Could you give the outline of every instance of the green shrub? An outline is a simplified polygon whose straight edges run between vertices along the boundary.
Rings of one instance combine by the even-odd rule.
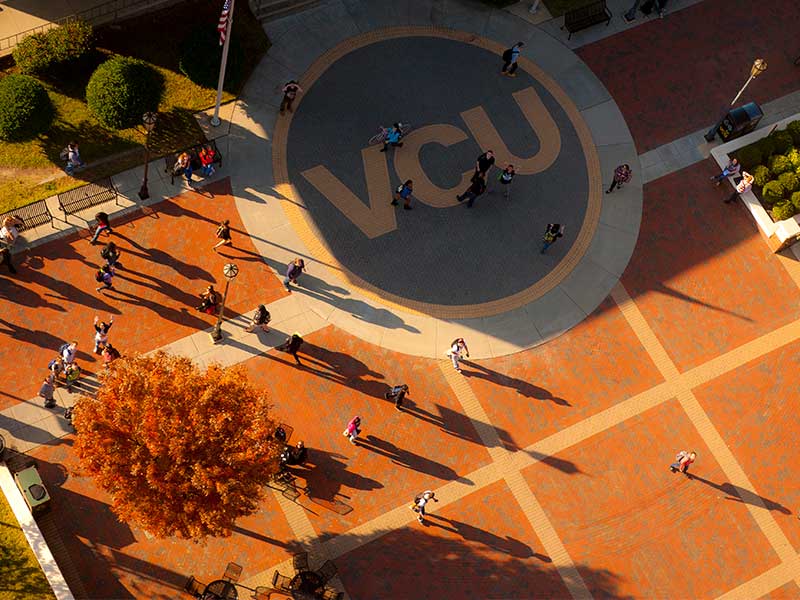
[[[790,133],[784,130],[780,130],[772,133],[770,137],[772,138],[774,145],[774,150],[776,154],[785,154],[793,145],[793,139]]]
[[[91,112],[105,125],[114,129],[123,129],[139,124],[144,113],[157,110],[163,91],[164,84],[162,75],[146,62],[128,57],[115,56],[99,66],[92,75],[86,88],[86,99]]]
[[[772,208],[772,212],[773,218],[777,221],[781,221],[790,218],[795,215],[796,211],[795,207],[791,202],[787,201],[783,201]]]
[[[40,82],[30,76],[12,74],[0,79],[0,139],[11,141],[27,139],[47,130],[54,115],[53,105],[45,89]]]
[[[749,170],[762,163],[762,159],[766,160],[766,156],[763,156],[760,146],[757,144],[751,144],[740,149],[736,153],[736,157],[739,161],[744,169],[749,171]]]
[[[769,136],[762,139],[755,143],[759,148],[761,152],[763,160],[766,162],[767,159],[775,153],[775,149],[774,140]]]
[[[800,120],[796,120],[789,123],[786,129],[791,135],[796,146],[800,146]]]
[[[180,71],[196,84],[210,88],[217,88],[222,49],[218,42],[219,36],[216,30],[203,25],[193,29],[181,44],[179,64]],[[224,85],[225,90],[236,92],[243,82],[245,58],[244,52],[237,37],[233,36],[230,41],[229,52]]]
[[[768,167],[761,165],[757,165],[751,172],[754,178],[754,184],[759,187],[763,187],[766,183],[772,179],[772,175]]]
[[[778,176],[778,180],[784,187],[786,191],[787,195],[800,190],[800,180],[795,173],[791,172],[785,172]]]
[[[779,154],[770,157],[768,164],[772,173],[776,176],[788,171],[792,170],[792,165],[787,157]]]
[[[785,155],[790,162],[794,168],[800,167],[800,149],[796,148],[791,148]]]
[[[75,61],[87,55],[94,49],[93,40],[93,30],[91,25],[82,21],[72,21],[43,33],[28,36],[13,50],[13,57],[21,72],[27,74],[42,74],[66,63]]]
[[[799,191],[792,193],[790,200],[793,205],[798,212],[800,212],[800,191]]]
[[[762,189],[762,198],[767,204],[772,205],[781,201],[784,197],[785,193],[785,189],[782,183],[776,179],[765,184]]]

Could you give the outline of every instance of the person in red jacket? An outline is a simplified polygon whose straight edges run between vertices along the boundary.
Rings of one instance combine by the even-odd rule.
[[[215,151],[209,145],[205,145],[199,152],[198,156],[201,166],[201,171],[204,176],[210,176],[214,174],[215,170],[213,165],[216,155]]]

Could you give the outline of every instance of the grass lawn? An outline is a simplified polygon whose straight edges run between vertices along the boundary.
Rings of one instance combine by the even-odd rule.
[[[542,0],[553,18],[559,17],[570,10],[581,7],[591,2],[591,0]]]
[[[91,115],[85,102],[85,88],[90,76],[98,64],[115,54],[134,56],[150,62],[164,76],[165,90],[159,110],[159,120],[151,138],[151,151],[154,157],[197,143],[203,136],[192,115],[215,104],[216,90],[197,85],[184,76],[178,69],[180,43],[197,24],[205,22],[214,29],[218,18],[218,6],[205,0],[187,0],[179,5],[96,30],[98,50],[93,57],[58,78],[42,79],[56,109],[56,117],[49,131],[33,140],[15,143],[0,142],[0,213],[33,202],[141,164],[143,157],[144,128],[138,127],[119,131],[106,129]],[[252,15],[246,2],[236,6],[233,34],[243,46],[246,63],[244,67],[245,75],[249,74],[270,46],[260,24]],[[64,175],[59,153],[69,141],[79,142],[82,157],[90,166],[71,177]],[[238,89],[223,93],[223,102],[235,99]],[[13,65],[8,65],[0,75],[16,72]]]
[[[4,495],[0,491],[0,600],[22,600],[55,598],[52,591]]]

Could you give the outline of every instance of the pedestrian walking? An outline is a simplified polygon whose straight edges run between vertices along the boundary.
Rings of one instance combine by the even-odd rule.
[[[101,232],[105,231],[106,235],[110,235],[113,231],[110,225],[109,218],[108,214],[104,212],[99,212],[94,216],[97,222],[97,226],[93,236],[90,241],[91,244],[95,244]]]
[[[2,226],[0,229],[0,244],[4,247],[10,249],[14,246],[19,236],[18,228],[24,226],[24,220],[15,215],[11,216],[7,216],[3,219]]]
[[[264,332],[269,332],[268,324],[271,320],[271,316],[265,305],[261,304],[256,309],[251,318],[250,325],[244,330],[247,332],[251,332],[260,327]]]
[[[418,513],[417,519],[422,524],[426,515],[426,505],[432,500],[437,503],[439,501],[435,496],[435,491],[427,490],[416,496],[415,496],[413,504],[410,506],[411,510]]]
[[[723,202],[725,203],[732,203],[738,196],[747,192],[751,189],[754,181],[754,177],[746,171],[742,173],[742,178],[734,178],[735,183],[736,183],[734,192]]]
[[[100,355],[108,342],[108,333],[114,322],[112,315],[108,323],[101,321],[98,316],[95,316],[94,321],[95,336],[94,339],[94,353]]]
[[[411,210],[411,198],[413,191],[413,181],[409,179],[405,182],[396,188],[393,199],[391,203],[392,206],[397,206],[399,200],[403,200],[403,208],[406,210]]]
[[[469,357],[469,351],[464,338],[459,337],[454,340],[445,354],[450,358],[454,368],[457,372],[461,372],[459,361],[463,360],[463,356]]]
[[[285,341],[280,348],[293,356],[297,365],[302,365],[297,354],[304,341],[302,337],[296,332],[289,336]]]
[[[710,177],[710,180],[714,181],[718,187],[726,177],[733,176],[737,176],[741,170],[741,166],[737,158],[732,158],[729,162],[723,169],[720,174]]]
[[[386,152],[389,146],[396,147],[402,147],[404,142],[401,142],[402,134],[400,122],[395,122],[387,131],[383,144],[383,146],[380,152]]]
[[[524,43],[520,41],[515,44],[510,48],[506,49],[502,54],[502,58],[504,62],[501,73],[510,77],[516,77],[516,72],[518,65],[518,59],[521,52],[521,47],[523,47]]]
[[[288,265],[284,281],[284,285],[287,291],[291,293],[290,283],[297,285],[297,280],[304,271],[306,267],[303,258],[295,258],[293,262]]]
[[[217,248],[224,245],[232,246],[231,232],[230,225],[230,221],[227,219],[220,223],[216,231],[215,236],[220,240],[215,246],[211,247],[214,252],[217,252]]]
[[[121,251],[113,241],[109,241],[100,251],[100,255],[102,259],[106,260],[107,266],[114,268],[118,268],[122,266],[118,259],[121,255]]]
[[[210,145],[204,145],[200,151],[198,157],[201,167],[202,174],[207,177],[213,175],[215,171],[213,164],[216,157],[216,153]]]
[[[38,394],[44,401],[44,408],[53,408],[56,404],[54,399],[55,383],[55,376],[51,373],[45,377],[38,393]]]
[[[95,280],[103,285],[96,288],[97,293],[107,289],[113,289],[114,268],[104,265],[95,273]]]
[[[286,83],[282,89],[283,94],[283,98],[280,105],[280,114],[284,114],[284,110],[288,110],[291,114],[293,112],[292,105],[298,93],[302,93],[302,88],[296,80],[291,80]]]
[[[0,250],[0,265],[5,265],[8,269],[11,274],[16,274],[17,270],[12,263],[11,256],[11,252],[9,248],[3,247]]]
[[[64,369],[75,361],[77,350],[78,341],[73,341],[70,343],[66,343],[62,345],[59,349],[59,354],[63,362]]]
[[[467,206],[469,209],[473,206],[475,199],[486,191],[486,184],[483,176],[479,173],[475,173],[472,178],[470,187],[462,194],[457,196],[458,202],[462,202],[464,199],[468,199]]]
[[[623,184],[628,182],[631,178],[632,174],[632,170],[628,164],[624,164],[617,166],[614,172],[612,183],[606,193],[611,193],[616,188],[621,188]]]
[[[545,233],[543,237],[543,241],[540,253],[545,254],[547,249],[559,238],[563,237],[565,229],[563,225],[555,223],[556,224],[548,224]]]
[[[688,476],[688,471],[690,466],[696,459],[696,452],[692,451],[688,452],[684,450],[677,454],[675,462],[670,465],[670,471],[674,473],[676,472],[680,472]]]
[[[492,150],[488,150],[476,158],[475,175],[480,174],[483,179],[485,179],[490,169],[495,163],[495,158]]]
[[[393,400],[395,404],[396,410],[401,410],[402,404],[405,397],[409,390],[409,386],[406,384],[402,384],[393,387],[388,391],[384,395],[386,400]]]
[[[343,433],[344,436],[349,438],[350,442],[355,445],[358,436],[361,432],[360,426],[361,424],[361,419],[359,416],[355,416],[348,424]]]
[[[76,168],[82,168],[85,166],[85,162],[81,158],[78,144],[70,141],[60,154],[60,158],[66,161],[65,171],[67,175],[72,176]]]
[[[504,195],[505,199],[510,199],[511,191],[511,186],[515,173],[514,166],[511,164],[509,164],[500,172],[497,179],[503,187],[504,191]]]

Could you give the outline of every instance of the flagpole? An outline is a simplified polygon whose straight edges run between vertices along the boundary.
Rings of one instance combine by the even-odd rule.
[[[218,84],[214,114],[211,120],[211,125],[215,127],[220,125],[219,113],[223,90],[223,85],[225,77],[226,66],[233,22],[233,16],[235,5],[235,0],[232,0],[228,16],[225,41],[223,47]]]

